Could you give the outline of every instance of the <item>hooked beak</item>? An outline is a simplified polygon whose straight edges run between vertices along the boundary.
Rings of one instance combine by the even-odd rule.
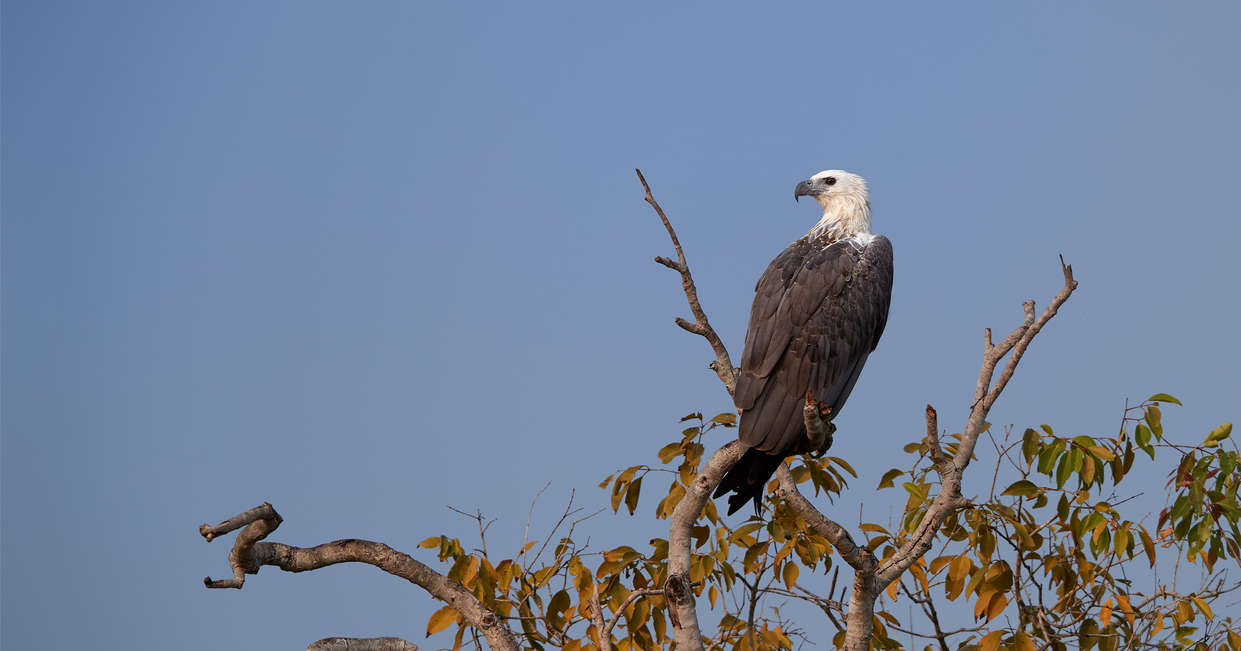
[[[795,197],[795,202],[798,201],[800,196],[813,196],[820,193],[818,190],[813,188],[809,180],[805,180],[796,185],[794,197]]]

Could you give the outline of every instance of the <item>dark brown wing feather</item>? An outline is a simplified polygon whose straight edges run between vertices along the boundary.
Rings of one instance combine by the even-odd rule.
[[[832,409],[831,418],[839,414],[852,389],[870,352],[874,350],[886,324],[892,284],[892,251],[890,241],[878,235],[864,248],[855,241],[798,240],[785,249],[770,265],[757,284],[735,397],[736,406],[741,410],[739,439],[754,452],[780,457],[800,452],[807,441],[801,412],[807,392]],[[737,489],[741,505],[769,478],[771,472],[756,472],[776,467],[766,459],[749,469],[739,467],[722,481],[717,494]]]

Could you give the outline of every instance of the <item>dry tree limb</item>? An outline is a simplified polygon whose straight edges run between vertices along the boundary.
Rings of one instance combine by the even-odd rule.
[[[419,651],[417,646],[403,639],[395,637],[357,638],[332,637],[319,640],[307,646],[307,651]]]
[[[937,411],[929,404],[925,407],[926,431],[927,433],[924,441],[928,449],[933,464],[937,471],[942,474],[945,470],[945,465],[948,460],[941,446],[938,430]]]
[[[282,519],[268,502],[214,526],[201,525],[198,532],[208,541],[239,528],[243,528],[228,556],[234,579],[224,580],[203,579],[207,588],[243,588],[245,574],[256,574],[262,566],[271,565],[289,572],[310,571],[341,563],[354,562],[368,564],[418,585],[462,614],[469,623],[481,631],[492,648],[516,651],[519,647],[517,640],[496,614],[487,609],[464,587],[409,556],[382,543],[356,539],[343,539],[308,548],[301,548],[279,543],[259,542],[278,527]]]
[[[670,237],[677,255],[676,262],[658,255],[654,260],[658,263],[678,272],[681,277],[683,290],[696,321],[691,323],[679,317],[675,319],[677,325],[687,331],[705,337],[716,354],[716,361],[710,365],[724,384],[731,397],[735,393],[737,371],[733,366],[728,352],[722,341],[709,323],[708,318],[699,301],[692,275],[683,250],[675,231],[667,217],[655,199],[647,182],[639,169],[634,169],[645,191],[645,201],[650,204],[660,218]]]
[[[877,578],[881,589],[897,578],[930,548],[932,539],[948,514],[967,503],[960,493],[962,476],[971,458],[978,439],[984,428],[990,409],[1005,387],[1029,344],[1079,285],[1073,276],[1071,267],[1060,259],[1065,281],[1064,285],[1041,315],[1035,319],[1033,301],[1024,302],[1025,319],[1023,324],[996,346],[991,345],[989,328],[986,332],[984,354],[974,403],[955,456],[944,465],[945,472],[941,472],[941,487],[928,511],[910,539],[887,561],[877,569]],[[1013,354],[994,385],[990,382],[997,365],[1010,350]]]
[[[740,442],[735,440],[718,449],[705,463],[670,517],[668,577],[663,588],[669,617],[674,629],[677,648],[686,651],[703,650],[702,636],[696,612],[692,581],[689,572],[692,555],[690,531],[700,515],[710,495],[725,473],[737,463],[744,451]],[[655,262],[679,272],[683,289],[695,319],[694,324],[677,317],[676,324],[689,332],[702,336],[708,341],[717,357],[711,366],[731,396],[735,393],[737,372],[722,341],[712,327],[699,301],[691,272],[675,230],[654,197],[649,185],[639,169],[634,169],[645,191],[645,200],[657,213],[666,229],[677,253],[676,262],[662,257],[655,257]]]

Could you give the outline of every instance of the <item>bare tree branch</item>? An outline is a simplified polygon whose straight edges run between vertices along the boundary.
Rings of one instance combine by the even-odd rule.
[[[1035,319],[1033,301],[1023,303],[1025,322],[998,345],[991,345],[990,329],[986,331],[984,339],[984,355],[974,402],[956,454],[944,467],[947,472],[941,472],[941,487],[924,517],[910,539],[878,568],[876,589],[881,590],[903,573],[931,547],[933,537],[949,514],[967,503],[960,493],[962,476],[971,458],[979,436],[985,428],[986,418],[992,406],[1011,377],[1022,354],[1044,325],[1054,316],[1078,285],[1072,274],[1072,266],[1065,265],[1061,257],[1065,284],[1041,315]],[[992,387],[991,380],[996,366],[1011,349],[1013,356],[1004,369],[999,380]]]
[[[927,432],[925,441],[935,468],[942,474],[945,470],[944,465],[948,462],[940,443],[938,429],[937,412],[932,406],[928,404],[925,409],[925,415],[927,428]]]
[[[678,272],[681,276],[683,290],[696,321],[692,323],[680,318],[675,319],[676,324],[687,331],[702,336],[707,339],[716,355],[716,361],[711,364],[711,368],[715,371],[731,396],[735,393],[737,372],[733,366],[728,352],[722,341],[710,325],[708,318],[699,301],[695,285],[684,252],[674,229],[662,209],[654,198],[650,187],[639,169],[634,169],[645,191],[645,201],[652,206],[662,221],[670,237],[677,255],[677,260],[673,261],[661,256],[655,258],[656,262]]]
[[[492,648],[516,651],[520,648],[513,634],[501,621],[497,615],[484,607],[467,589],[409,556],[381,543],[355,539],[343,539],[309,548],[300,548],[278,543],[259,542],[278,527],[282,519],[268,502],[214,526],[202,525],[198,532],[208,541],[243,526],[228,557],[235,578],[228,580],[203,579],[207,588],[242,588],[245,574],[256,574],[262,566],[271,565],[289,572],[310,571],[341,563],[352,562],[370,564],[388,573],[405,579],[423,588],[433,596],[449,604],[484,634]]]

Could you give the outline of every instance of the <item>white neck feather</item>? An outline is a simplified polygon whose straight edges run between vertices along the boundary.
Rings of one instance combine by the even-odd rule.
[[[870,209],[869,202],[865,197],[851,194],[841,194],[828,197],[820,197],[824,210],[821,219],[807,234],[808,237],[815,237],[827,233],[835,239],[870,235]]]

